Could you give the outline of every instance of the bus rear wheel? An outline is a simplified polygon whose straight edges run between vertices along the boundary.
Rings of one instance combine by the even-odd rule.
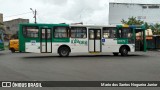
[[[120,50],[121,56],[127,56],[128,55],[128,51],[126,47],[122,47]]]
[[[15,51],[12,47],[11,52],[14,53],[15,53]]]
[[[68,47],[61,47],[58,52],[60,56],[65,57],[69,56],[70,51]]]

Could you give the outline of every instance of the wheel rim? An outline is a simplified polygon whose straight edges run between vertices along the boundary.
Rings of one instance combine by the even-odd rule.
[[[68,53],[69,52],[65,49],[61,51],[61,54],[64,56],[66,56]]]
[[[124,48],[123,52],[126,56],[127,53],[127,50],[125,49]]]

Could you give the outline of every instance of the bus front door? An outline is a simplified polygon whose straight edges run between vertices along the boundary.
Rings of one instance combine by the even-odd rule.
[[[89,51],[90,53],[94,52],[99,53],[101,52],[101,29],[89,29]]]
[[[41,48],[41,53],[52,53],[52,42],[51,33],[51,29],[49,28],[42,28],[41,31],[41,44],[40,42]]]

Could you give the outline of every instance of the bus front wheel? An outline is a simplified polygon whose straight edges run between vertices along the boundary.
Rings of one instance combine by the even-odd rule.
[[[128,51],[126,47],[122,47],[120,50],[121,56],[127,56],[128,55]]]
[[[69,56],[70,51],[68,47],[61,47],[58,52],[60,56],[65,57]]]

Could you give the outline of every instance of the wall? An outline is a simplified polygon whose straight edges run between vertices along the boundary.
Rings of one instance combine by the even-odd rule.
[[[160,18],[159,20],[160,14],[160,4],[138,4],[122,3],[110,3],[109,6],[109,24],[123,24],[121,23],[122,19],[127,20],[128,20],[128,18],[133,16],[136,17],[137,17],[137,19],[147,22],[150,24],[152,24],[160,22]],[[156,8],[151,7],[153,8],[150,7],[150,6],[156,6]]]
[[[29,19],[24,19],[18,18],[20,19],[16,19],[9,21],[5,21],[4,24],[6,31],[6,33],[12,35],[17,33],[19,29],[19,24],[22,23],[29,23]]]

